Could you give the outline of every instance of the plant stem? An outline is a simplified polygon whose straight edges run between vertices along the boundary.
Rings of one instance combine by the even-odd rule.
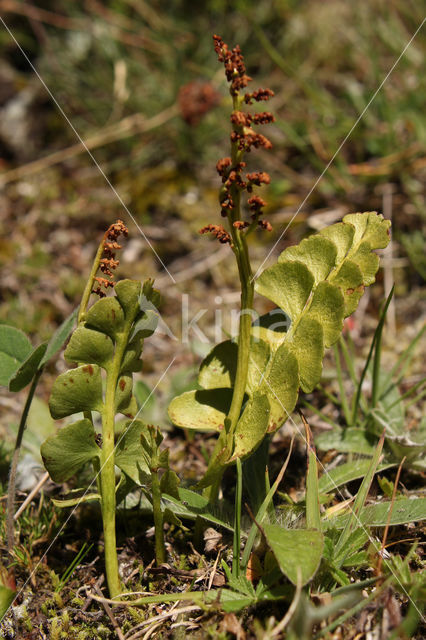
[[[157,567],[164,563],[166,559],[163,530],[163,516],[161,508],[161,491],[158,470],[153,469],[151,478],[152,484],[152,496],[153,512],[155,531],[155,552]]]
[[[114,430],[116,406],[115,408],[116,389],[120,373],[122,359],[127,342],[128,333],[130,329],[131,322],[117,338],[116,347],[113,360],[107,371],[107,378],[104,409],[102,419],[102,442],[100,478],[101,494],[101,503],[104,535],[105,555],[105,568],[110,596],[115,597],[122,591],[118,572],[118,563],[116,547],[116,526],[115,522],[116,514],[115,451]]]
[[[8,559],[11,563],[14,543],[14,512],[16,488],[16,475],[21,445],[28,415],[37,385],[43,370],[41,367],[34,376],[20,420],[16,441],[9,474],[7,501],[7,539]]]
[[[236,461],[237,477],[235,504],[234,529],[233,544],[233,551],[232,574],[235,579],[238,579],[240,574],[240,558],[241,536],[241,513],[242,491],[242,468],[241,461],[238,457]]]
[[[100,244],[99,244],[97,252],[92,265],[91,271],[84,290],[81,301],[78,314],[77,323],[79,324],[85,320],[86,311],[92,291],[95,277],[99,269],[101,259],[104,252],[104,245],[106,237],[108,230],[104,235]]]

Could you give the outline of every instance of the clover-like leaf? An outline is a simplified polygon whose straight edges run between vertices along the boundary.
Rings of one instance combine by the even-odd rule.
[[[142,286],[140,282],[135,280],[126,279],[118,282],[115,286],[115,290],[117,298],[124,312],[126,320],[130,320],[133,321],[140,310],[140,298]]]
[[[47,343],[43,343],[35,348],[17,370],[10,379],[9,384],[9,390],[13,392],[19,391],[29,384],[41,366],[41,362],[47,349]]]
[[[119,378],[117,385],[116,394],[115,393],[116,410],[121,412],[127,408],[128,408],[132,395],[132,376],[124,375]]]
[[[32,347],[31,343],[25,334],[14,327],[6,325],[0,325],[0,385],[7,386],[9,381],[19,368],[32,352]]]
[[[50,410],[53,418],[57,419],[65,417],[81,411],[101,411],[103,407],[102,398],[102,380],[99,366],[90,364],[86,364],[66,372],[58,376],[54,383],[49,401]]]
[[[232,459],[245,457],[253,451],[262,441],[268,430],[270,407],[267,395],[256,392],[248,402],[237,424],[234,436],[234,449]]]
[[[292,583],[296,585],[298,580],[298,569],[300,569],[302,586],[308,583],[314,576],[319,567],[322,555],[324,543],[324,538],[322,533],[318,530],[302,529],[284,529],[282,526],[273,524],[265,524],[261,526],[265,536],[266,542],[273,553],[282,572]]]
[[[198,383],[205,389],[232,387],[235,379],[237,360],[238,347],[235,341],[227,340],[215,346],[205,358],[201,364],[198,379]]]
[[[97,330],[108,335],[111,339],[115,340],[117,333],[122,329],[124,321],[124,313],[122,308],[116,297],[106,297],[99,300],[87,311],[85,321],[86,326]]]
[[[232,397],[232,390],[227,388],[221,388],[217,389],[188,391],[173,399],[168,409],[170,419],[176,426],[204,431],[211,431],[209,430],[221,431],[224,427],[224,422],[229,409]]]
[[[144,457],[143,440],[142,436],[147,428],[145,424],[139,420],[133,420],[124,422],[122,431],[117,436],[117,441],[115,453],[115,464],[129,477],[138,485],[148,484],[151,473]]]
[[[88,419],[83,419],[66,426],[59,430],[57,434],[48,438],[41,446],[41,453],[43,462],[53,481],[59,483],[67,480],[72,476],[87,462],[95,458],[100,458],[100,449],[95,440],[95,432],[92,424]]]
[[[105,368],[112,358],[114,353],[114,346],[112,340],[106,333],[80,326],[74,332],[65,351],[64,356],[67,361],[72,362],[91,364],[96,364]]]

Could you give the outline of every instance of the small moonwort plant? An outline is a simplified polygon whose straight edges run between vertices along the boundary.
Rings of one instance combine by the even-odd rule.
[[[67,481],[84,463],[92,462],[98,491],[69,498],[61,503],[64,507],[86,500],[99,500],[101,506],[104,534],[106,572],[110,595],[114,597],[121,591],[116,548],[116,493],[120,486],[116,484],[115,465],[123,472],[120,484],[124,483],[125,476],[138,484],[149,484],[152,470],[144,443],[149,442],[144,437],[146,426],[135,417],[137,406],[132,393],[132,373],[141,369],[141,356],[144,339],[154,332],[156,324],[155,315],[151,308],[158,304],[158,295],[149,279],[143,284],[133,280],[124,280],[115,284],[111,272],[119,265],[114,253],[121,248],[117,241],[119,235],[127,235],[127,229],[120,220],[108,229],[99,247],[83,297],[78,317],[78,326],[72,335],[64,354],[67,361],[78,365],[59,376],[53,386],[49,403],[52,416],[58,419],[82,412],[84,417],[62,428],[55,436],[48,438],[41,449],[44,464],[55,482]],[[88,303],[92,292],[102,298],[88,308]],[[115,297],[104,297],[107,287],[115,287]],[[101,430],[96,430],[95,413],[101,416]],[[116,420],[117,413],[123,415],[128,419],[119,425]],[[99,267],[104,276],[96,275]]]

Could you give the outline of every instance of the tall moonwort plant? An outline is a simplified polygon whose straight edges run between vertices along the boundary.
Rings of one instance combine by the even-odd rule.
[[[253,126],[273,122],[270,112],[250,113],[243,109],[254,102],[268,100],[274,93],[268,89],[259,89],[251,93],[243,92],[249,82],[240,48],[229,49],[219,36],[214,36],[215,50],[224,66],[233,102],[231,142],[231,156],[218,161],[217,168],[223,184],[220,193],[221,215],[228,221],[228,231],[221,225],[209,224],[200,233],[212,232],[221,243],[228,243],[236,256],[241,288],[241,311],[238,337],[216,345],[201,364],[198,380],[200,389],[184,393],[173,400],[169,408],[170,419],[177,425],[186,428],[217,431],[219,436],[206,473],[199,486],[208,488],[211,501],[216,498],[223,471],[230,463],[248,456],[258,447],[266,435],[277,430],[294,410],[300,389],[309,393],[320,380],[324,350],[337,341],[342,331],[344,319],[355,310],[365,287],[373,283],[380,261],[373,251],[388,245],[390,222],[373,212],[346,215],[341,223],[335,224],[304,240],[297,246],[288,248],[279,256],[277,264],[265,270],[254,283],[246,237],[257,227],[271,230],[270,223],[261,217],[265,202],[257,195],[253,195],[253,188],[269,183],[270,179],[266,172],[245,173],[244,155],[254,147],[270,148],[272,143],[263,135],[254,131]],[[253,298],[255,290],[275,303],[279,309],[264,316],[252,325]],[[249,220],[244,220],[242,213],[242,195],[248,193]]]
[[[56,420],[81,412],[83,417],[60,429],[57,434],[47,439],[40,449],[45,466],[54,481],[61,483],[69,479],[86,463],[92,462],[97,489],[84,491],[63,501],[62,506],[71,506],[85,500],[98,500],[101,506],[105,549],[105,564],[108,586],[112,598],[121,592],[116,547],[116,493],[127,477],[139,484],[148,484],[151,477],[150,463],[145,451],[148,434],[146,425],[134,417],[137,412],[137,405],[132,393],[132,374],[142,368],[141,356],[144,339],[155,331],[156,321],[153,309],[158,303],[158,295],[149,280],[142,285],[139,281],[123,280],[115,284],[111,272],[119,265],[114,253],[122,247],[116,241],[121,234],[127,235],[127,228],[119,221],[108,229],[99,247],[80,307],[77,327],[73,333],[64,354],[66,361],[78,365],[59,376],[54,383],[49,402],[51,414]],[[88,308],[89,299],[93,292],[102,297]],[[115,287],[115,296],[105,297],[104,288]],[[120,424],[116,420],[117,414],[122,414],[128,419]],[[115,466],[123,472],[117,485]],[[95,428],[98,422],[93,418],[97,413],[101,418],[101,428]],[[100,267],[103,276],[95,275]]]

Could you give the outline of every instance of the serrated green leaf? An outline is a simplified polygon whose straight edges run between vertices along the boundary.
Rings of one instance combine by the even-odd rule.
[[[124,321],[124,312],[116,297],[105,297],[96,302],[86,313],[85,325],[89,328],[92,328],[106,334],[115,341],[118,332],[122,329]]]
[[[96,443],[95,438],[95,432],[92,424],[88,419],[84,419],[66,426],[59,430],[57,434],[48,438],[41,446],[41,453],[44,464],[51,477],[54,482],[62,482],[67,480],[73,475],[87,462],[97,457],[100,458],[100,449]]]
[[[139,486],[148,483],[151,476],[151,473],[144,458],[144,452],[142,442],[142,436],[148,427],[140,420],[132,420],[124,423],[122,432],[117,435],[117,443],[115,453],[115,464],[129,477]]]
[[[91,411],[101,411],[103,407],[102,398],[102,382],[100,368],[96,365],[86,364],[66,372],[58,376],[54,383],[49,401],[50,410],[53,418],[59,419],[78,412]]]
[[[353,239],[353,245],[356,249],[361,241],[368,241],[373,248],[378,249],[385,248],[388,244],[390,239],[390,235],[389,231],[391,224],[390,220],[385,220],[382,215],[379,215],[375,212],[360,213],[348,214],[343,217],[343,222],[353,225],[355,231]]]
[[[110,337],[106,334],[99,331],[80,326],[78,326],[72,335],[64,354],[65,359],[69,362],[92,364],[96,364],[105,368],[112,359],[114,352],[114,346]]]
[[[198,383],[205,389],[232,387],[234,383],[236,370],[238,348],[236,342],[228,340],[215,346],[206,357],[201,364],[198,379]]]
[[[264,524],[262,528],[264,532],[267,544],[273,553],[283,574],[294,584],[297,584],[298,567],[301,572],[302,585],[304,585],[312,579],[318,568],[321,560],[324,543],[324,538],[322,533],[316,530],[298,529],[285,529],[279,525],[271,524]]]
[[[25,334],[14,327],[0,324],[0,385],[7,386],[11,378],[17,371],[21,365],[28,357],[32,351],[32,347],[31,343]]]
[[[268,429],[270,408],[269,402],[266,395],[255,392],[252,398],[248,401],[244,410],[236,426],[234,437],[234,450],[231,460],[238,458],[243,458],[256,449],[266,434]]]
[[[281,253],[277,262],[298,261],[306,265],[313,276],[315,285],[326,279],[335,265],[337,254],[337,249],[333,242],[325,237],[318,234],[315,234],[301,241],[299,245],[289,247]]]
[[[168,411],[170,419],[175,425],[186,428],[202,430],[210,430],[221,431],[224,427],[224,422],[229,409],[232,397],[232,389],[213,389],[211,390],[202,390],[188,391],[173,399],[169,406]]]
[[[9,382],[9,390],[13,392],[19,391],[29,384],[41,366],[41,362],[46,351],[47,347],[47,343],[43,343],[34,349],[31,353],[21,365],[11,378]]]

